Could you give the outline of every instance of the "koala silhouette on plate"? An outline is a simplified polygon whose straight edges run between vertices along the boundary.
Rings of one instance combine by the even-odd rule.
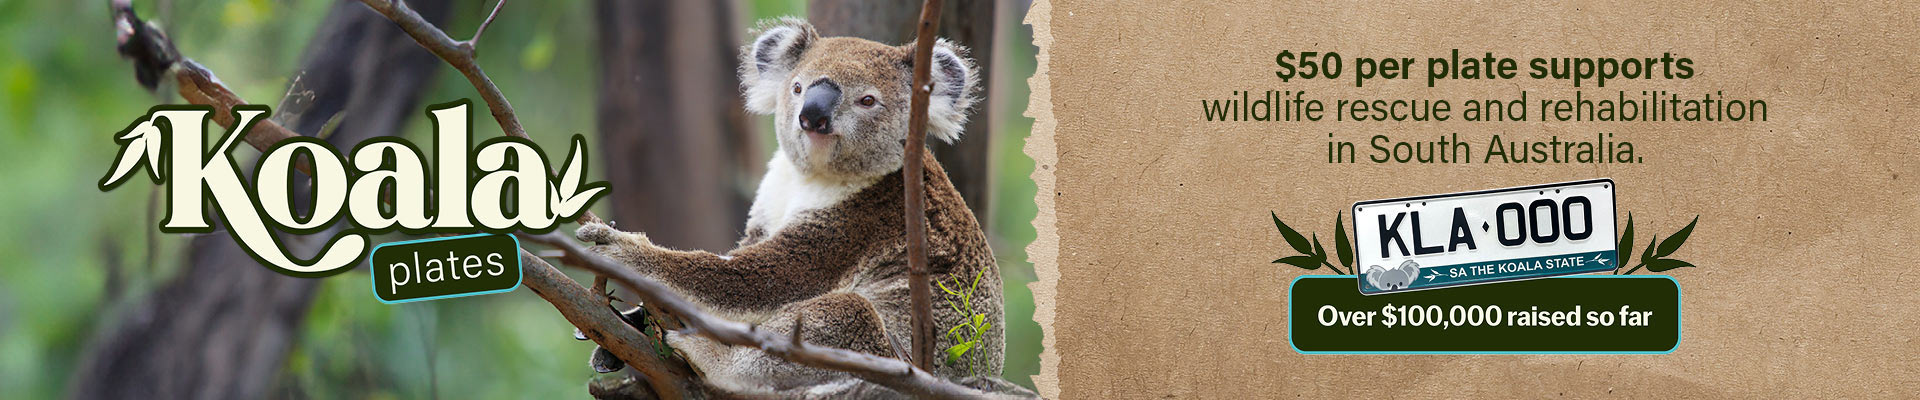
[[[1373,286],[1382,290],[1395,290],[1404,289],[1411,285],[1420,273],[1419,264],[1409,259],[1396,268],[1386,269],[1376,265],[1368,267],[1364,273],[1366,280]]]

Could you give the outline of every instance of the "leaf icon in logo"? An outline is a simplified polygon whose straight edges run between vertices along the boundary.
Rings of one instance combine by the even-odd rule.
[[[550,203],[552,211],[557,215],[566,216],[577,215],[608,187],[605,183],[587,184],[583,188],[581,184],[585,170],[584,137],[575,134],[566,165],[561,172],[560,180],[551,186]]]
[[[101,181],[100,186],[104,187],[116,185],[128,177],[135,168],[142,164],[146,164],[150,177],[158,183],[163,177],[159,167],[164,137],[162,131],[149,120],[141,122],[114,140],[120,142],[122,146],[110,173]]]

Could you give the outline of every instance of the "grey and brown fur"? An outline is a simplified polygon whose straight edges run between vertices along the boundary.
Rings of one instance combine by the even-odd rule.
[[[583,226],[576,234],[583,240],[602,243],[593,250],[627,263],[719,315],[787,334],[797,318],[805,324],[803,339],[812,345],[840,347],[892,358],[910,352],[910,316],[903,218],[902,157],[908,122],[912,48],[843,37],[821,38],[808,23],[793,18],[764,22],[755,40],[745,47],[740,73],[750,112],[774,115],[779,146],[760,185],[739,247],[724,254],[671,250],[651,244],[642,233],[621,232],[600,224]],[[976,296],[964,309],[984,314],[991,325],[981,345],[969,353],[976,374],[998,377],[1002,370],[1004,347],[1001,284],[995,260],[982,229],[938,163],[930,155],[922,160],[927,194],[928,257],[933,279],[964,282],[985,271]],[[822,390],[853,387],[850,375],[788,363],[754,349],[724,346],[704,338],[675,335],[668,339],[716,387],[736,392],[832,396]],[[929,136],[949,141],[959,138],[978,80],[962,49],[943,40],[935,47]],[[945,331],[967,318],[948,307],[956,299],[935,289],[936,373],[953,377],[968,375],[966,362],[947,364],[942,350],[956,343]],[[819,122],[806,128],[799,122],[804,105]]]

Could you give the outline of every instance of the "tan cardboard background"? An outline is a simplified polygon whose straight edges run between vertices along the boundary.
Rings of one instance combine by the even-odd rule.
[[[1546,5],[1106,1],[1041,1],[1028,17],[1041,50],[1040,75],[1033,79],[1035,135],[1027,150],[1037,161],[1041,238],[1033,247],[1043,283],[1034,285],[1048,339],[1039,384],[1049,397],[1544,397],[1905,397],[1920,391],[1920,219],[1920,133],[1916,132],[1920,3],[1583,3]],[[1700,267],[1672,272],[1684,290],[1684,335],[1678,350],[1669,355],[1531,355],[1305,356],[1288,347],[1284,305],[1289,280],[1308,271],[1268,263],[1288,251],[1265,214],[1272,209],[1304,232],[1330,233],[1333,216],[1355,201],[1564,181],[1608,176],[1619,182],[1618,207],[1633,214],[1641,238],[1669,234],[1700,214],[1693,238],[1676,256]],[[1770,121],[1750,123],[1205,123],[1195,103],[1241,90],[1308,90],[1317,97],[1426,98],[1509,97],[1521,88],[1559,97],[1574,90],[1558,81],[1451,81],[1429,90],[1419,78],[1356,89],[1347,81],[1280,82],[1273,77],[1273,55],[1281,50],[1337,51],[1346,56],[1349,78],[1355,57],[1415,57],[1423,74],[1426,59],[1454,49],[1520,59],[1539,57],[1643,57],[1669,52],[1694,59],[1694,80],[1614,81],[1603,92],[1665,89],[1690,95],[1713,90],[1769,102]],[[1634,143],[1644,165],[1461,165],[1325,164],[1326,133],[1357,141],[1378,132],[1407,141],[1457,131],[1481,153],[1487,136],[1587,138],[1600,131]]]

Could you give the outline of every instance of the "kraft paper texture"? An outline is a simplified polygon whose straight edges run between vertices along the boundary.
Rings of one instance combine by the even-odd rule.
[[[1920,210],[1920,90],[1919,3],[1707,2],[1523,4],[1039,1],[1028,15],[1039,50],[1039,72],[1031,81],[1035,131],[1025,150],[1036,162],[1039,237],[1030,250],[1039,272],[1037,317],[1046,333],[1040,389],[1058,398],[1595,397],[1721,398],[1906,397],[1920,388]],[[1631,211],[1640,240],[1671,233],[1699,215],[1693,237],[1675,256],[1699,267],[1670,271],[1684,291],[1683,335],[1677,351],[1663,355],[1301,355],[1286,342],[1286,294],[1291,278],[1312,272],[1269,262],[1291,252],[1268,218],[1269,211],[1328,242],[1334,216],[1356,201],[1600,178],[1617,180],[1620,226]],[[1431,123],[1204,123],[1199,100],[1225,98],[1234,90],[1305,90],[1319,98],[1508,98],[1520,91],[1571,97],[1571,85],[1551,80],[1444,81],[1429,89],[1421,78],[1355,87],[1347,80],[1282,83],[1272,73],[1280,50],[1341,52],[1351,75],[1357,57],[1411,57],[1423,62],[1457,49],[1525,60],[1535,57],[1691,57],[1697,76],[1688,80],[1618,80],[1588,94],[1652,89],[1767,100],[1769,121],[1736,123],[1613,122]],[[1492,133],[1518,139],[1589,138],[1602,131],[1634,144],[1642,164],[1327,164],[1327,133],[1359,143],[1364,159],[1369,135],[1424,141],[1453,132],[1480,148]]]

